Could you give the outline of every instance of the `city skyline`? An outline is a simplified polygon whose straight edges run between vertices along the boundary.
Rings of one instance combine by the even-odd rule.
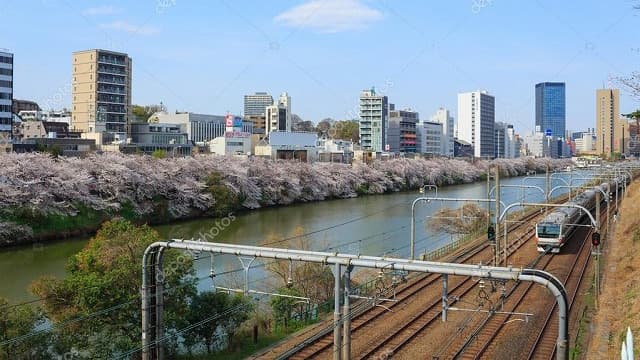
[[[391,4],[369,1],[324,1],[320,8],[317,1],[287,1],[272,7],[252,2],[210,4],[199,2],[160,1],[152,4],[129,4],[125,2],[93,2],[82,6],[53,0],[36,4],[6,3],[7,19],[0,27],[6,33],[15,34],[0,45],[15,54],[14,97],[38,101],[44,107],[71,108],[71,71],[69,60],[74,51],[97,48],[128,53],[133,59],[132,99],[134,104],[166,103],[170,109],[216,114],[243,112],[243,95],[261,91],[276,94],[286,90],[296,101],[294,112],[306,120],[317,122],[323,118],[345,119],[357,114],[359,90],[373,86],[399,108],[409,107],[425,114],[431,114],[441,106],[451,109],[456,120],[456,97],[458,93],[486,89],[496,97],[496,120],[512,123],[522,133],[532,130],[535,123],[533,86],[540,82],[566,82],[567,129],[578,130],[594,126],[593,90],[607,85],[608,76],[627,76],[640,54],[634,50],[632,5],[622,0],[611,4],[588,2],[575,9],[569,5],[546,2],[515,4],[492,2],[463,2],[452,4]],[[52,27],[49,36],[68,39],[64,43],[46,42],[30,31],[14,31],[27,12],[31,19],[46,27],[64,21],[69,27]],[[388,53],[404,47],[403,56],[363,56],[377,40],[389,40]],[[621,91],[620,112],[631,112],[639,104]],[[492,19],[500,19],[500,24],[478,28],[475,24],[492,24]],[[530,30],[531,24],[548,25],[537,27],[535,37]],[[486,41],[469,41],[471,35]],[[441,14],[448,14],[447,21],[437,18]],[[348,14],[351,22],[336,14]],[[43,55],[47,57],[47,66],[42,66]]]

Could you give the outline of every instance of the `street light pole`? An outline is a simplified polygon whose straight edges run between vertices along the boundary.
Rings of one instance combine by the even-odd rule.
[[[413,260],[415,259],[415,237],[416,233],[415,224],[415,208],[417,203],[421,201],[429,202],[429,198],[425,196],[426,197],[420,197],[414,200],[412,204],[411,213],[412,213],[411,220],[411,228],[410,251],[410,259]],[[438,189],[436,185],[428,184],[420,188],[420,194],[426,194],[427,189],[434,189],[436,197],[438,193]]]

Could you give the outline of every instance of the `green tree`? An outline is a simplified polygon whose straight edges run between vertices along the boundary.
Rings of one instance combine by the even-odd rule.
[[[152,156],[155,159],[163,159],[167,157],[167,153],[165,150],[161,149],[157,149],[153,151]]]
[[[153,104],[155,105],[144,105],[146,106],[138,105],[132,105],[132,113],[138,122],[147,122],[151,116],[157,112],[164,110],[164,106],[161,104],[157,104],[159,105]]]
[[[340,121],[335,125],[338,130],[336,137],[345,140],[349,140],[355,143],[359,142],[359,122],[352,120],[346,121]]]
[[[272,296],[270,303],[276,324],[282,324],[286,330],[289,325],[289,321],[292,317],[296,306],[302,306],[301,301],[294,298],[277,296]],[[301,297],[303,295],[300,290],[294,287],[282,287],[277,290],[278,294]]]
[[[639,120],[640,120],[640,109],[628,114],[623,114],[623,115],[632,119]]]
[[[45,320],[40,309],[27,306],[11,306],[6,299],[0,297],[0,342],[11,340],[29,333],[38,327],[44,325]],[[34,358],[45,353],[48,344],[46,338],[42,336],[36,336],[0,347],[0,359],[4,360],[22,358]]]
[[[82,317],[82,321],[59,327],[53,335],[54,342],[52,350],[60,355],[75,347],[82,346],[81,351],[88,352],[93,358],[110,358],[117,354],[139,346],[140,322],[140,307],[141,265],[142,254],[148,245],[160,239],[159,234],[148,226],[136,226],[125,220],[114,220],[105,223],[98,232],[82,250],[70,259],[67,265],[67,276],[62,280],[45,277],[34,282],[31,287],[33,293],[44,299],[43,306],[46,316],[54,326]],[[196,293],[196,282],[190,256],[167,251],[164,258],[165,300],[165,328],[168,334],[174,329],[184,327],[189,310],[189,303]],[[175,344],[164,344],[168,354],[176,351]],[[101,311],[105,313],[94,316]]]
[[[213,172],[206,178],[205,183],[206,186],[205,191],[211,195],[215,203],[208,211],[209,215],[216,217],[222,217],[226,216],[239,208],[242,202],[242,200],[239,195],[234,192],[230,187],[226,185],[221,174],[217,172]]]
[[[228,347],[232,349],[233,343],[233,338],[237,328],[245,321],[249,318],[249,314],[252,308],[252,305],[247,298],[241,295],[236,295],[232,296],[221,292],[204,292],[195,296],[190,306],[190,310],[188,318],[190,323],[196,323],[206,318],[214,316],[219,316],[197,327],[188,334],[185,339],[188,347],[201,343],[205,345],[208,353],[212,353],[215,349],[215,345],[222,342],[221,336],[227,335],[228,339]]]
[[[316,131],[317,131],[319,135],[325,134],[329,132],[329,131],[335,123],[335,120],[334,120],[330,118],[326,118],[322,120],[321,120],[316,127]]]
[[[303,297],[309,298],[312,303],[322,303],[333,297],[334,281],[333,275],[329,267],[323,264],[297,261],[292,262],[285,260],[272,261],[266,265],[266,269],[276,276],[274,287],[279,288],[292,285],[301,293]],[[301,250],[313,250],[313,247],[318,248],[322,248],[327,246],[304,235],[306,230],[302,227],[297,227],[293,230],[291,238],[284,243],[280,243],[280,247]],[[271,236],[266,236],[263,245],[266,246],[273,241],[280,238]]]
[[[299,122],[298,122],[293,130],[298,131],[314,132],[316,129],[312,121],[301,121]]]

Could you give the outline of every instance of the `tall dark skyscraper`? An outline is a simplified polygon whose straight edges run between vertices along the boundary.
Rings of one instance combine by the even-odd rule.
[[[546,132],[549,128],[551,131],[551,135],[555,137],[565,137],[566,121],[565,94],[565,83],[559,82],[543,82],[535,85],[536,102],[535,115],[535,122],[536,126],[540,126],[541,131]]]

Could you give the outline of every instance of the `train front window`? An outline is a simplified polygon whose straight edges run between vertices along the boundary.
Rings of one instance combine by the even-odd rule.
[[[560,234],[560,225],[550,224],[538,224],[537,230],[539,239],[540,238],[558,238]]]

